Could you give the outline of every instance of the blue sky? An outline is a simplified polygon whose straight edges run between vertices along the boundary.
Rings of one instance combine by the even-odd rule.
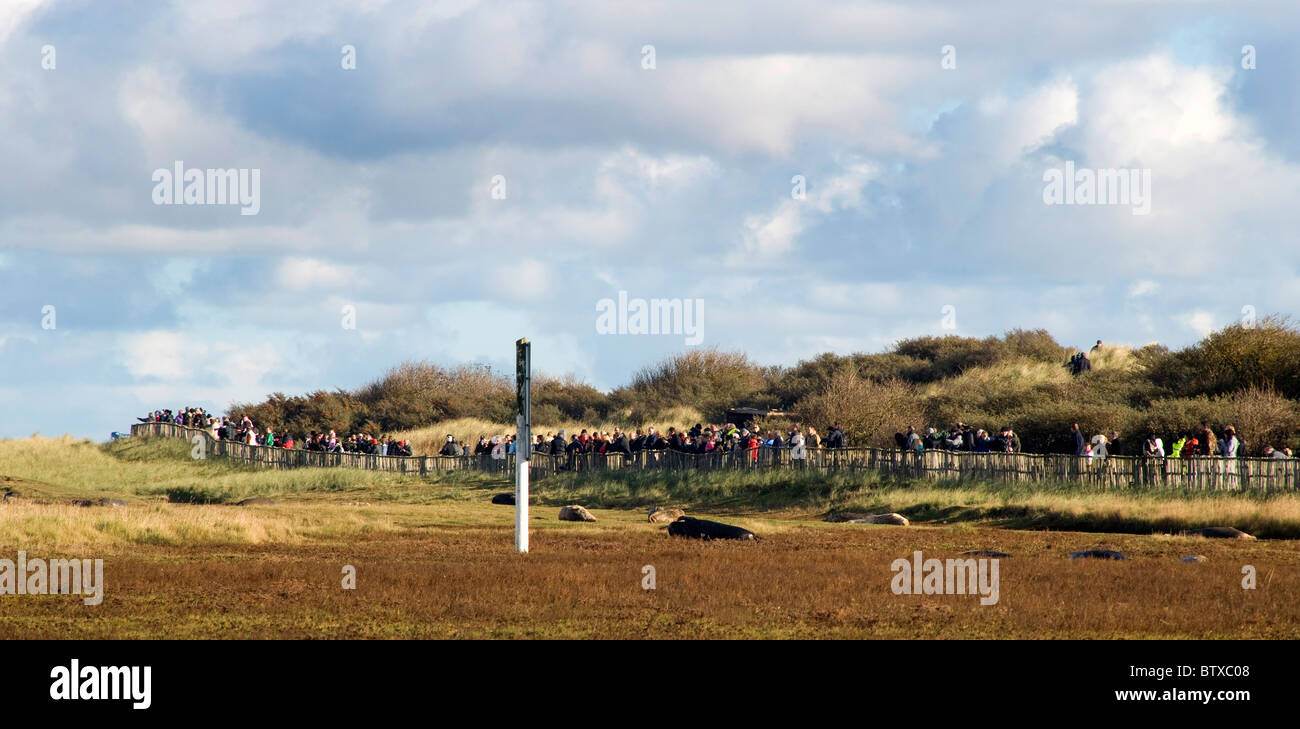
[[[1188,344],[1243,315],[1295,312],[1300,135],[1296,133],[1299,9],[1281,4],[1180,2],[1047,3],[449,2],[250,0],[104,3],[10,0],[0,13],[0,438],[67,433],[101,439],[153,408],[198,404],[221,411],[232,401],[366,384],[403,359],[487,363],[509,370],[516,337],[533,340],[535,370],[580,376],[604,389],[625,383],[639,367],[686,348],[683,336],[597,335],[596,302],[608,297],[703,299],[705,346],[744,350],[759,362],[792,364],[822,352],[881,351],[902,337],[951,333],[980,336],[1043,326],[1064,343]],[[259,214],[224,205],[154,205],[152,173],[182,160],[187,167],[261,170]],[[1080,168],[1151,169],[1150,214],[1122,205],[1044,205],[1043,173],[1071,161]],[[806,198],[791,197],[793,176],[806,179]],[[942,68],[942,47],[955,48],[956,68]],[[343,46],[355,48],[356,68],[343,69]],[[1244,45],[1255,48],[1255,69],[1242,68]],[[495,175],[505,178],[505,199],[492,197]],[[355,329],[342,326],[344,307],[355,310]],[[644,68],[644,46],[654,46],[654,69]]]

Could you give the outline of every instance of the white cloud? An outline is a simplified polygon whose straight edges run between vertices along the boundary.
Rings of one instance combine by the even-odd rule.
[[[854,311],[870,310],[876,312],[898,310],[903,304],[905,297],[900,286],[889,283],[868,283],[854,284],[820,283],[811,288],[809,302],[819,309],[823,308]]]
[[[256,345],[222,343],[213,347],[215,358],[209,371],[231,385],[244,391],[260,392],[261,382],[280,367],[282,360],[274,345],[267,343]]]
[[[158,330],[129,335],[124,338],[120,346],[121,362],[132,376],[139,378],[160,378],[166,380],[176,380],[188,377],[197,369],[207,352],[207,347],[202,343],[193,341],[184,335],[176,332]]]
[[[0,6],[0,44],[4,43],[13,32],[40,7],[47,4],[48,0],[6,0]]]
[[[1215,319],[1212,313],[1202,310],[1194,310],[1194,311],[1181,315],[1177,317],[1182,323],[1187,328],[1194,332],[1197,337],[1203,337],[1211,333],[1216,327]]]
[[[521,300],[531,300],[543,297],[551,292],[551,274],[549,268],[543,263],[534,259],[515,260],[503,259],[496,261],[494,266],[489,270],[489,277],[491,281],[492,293],[503,298]]]
[[[1160,287],[1157,282],[1146,279],[1135,281],[1128,290],[1128,296],[1132,298],[1140,297],[1150,295],[1156,293]]]
[[[276,276],[279,284],[292,291],[302,291],[312,289],[334,287],[343,287],[364,283],[364,278],[360,272],[351,267],[331,263],[312,258],[285,258],[279,265]]]
[[[862,190],[879,172],[875,165],[859,161],[853,161],[844,165],[839,173],[820,179],[814,176],[806,179],[806,199],[800,200],[791,198],[783,200],[769,213],[747,215],[743,222],[742,247],[728,256],[729,263],[739,265],[775,259],[793,252],[797,240],[808,225],[837,211],[862,208]]]
[[[731,261],[737,263],[751,261],[755,257],[762,259],[770,259],[789,253],[793,248],[796,239],[804,229],[801,202],[790,200],[781,202],[773,212],[765,215],[750,215],[744,220],[743,249],[739,256],[733,254]]]
[[[860,145],[880,150],[908,150],[917,146],[912,136],[899,130],[896,116],[898,112],[890,97],[923,73],[918,63],[900,56],[857,54],[775,54],[752,56],[715,56],[676,58],[665,56],[656,72],[664,77],[658,86],[665,112],[684,133],[707,139],[710,144],[734,151],[755,151],[781,158],[789,157],[798,139],[828,135],[850,145]]]
[[[1021,97],[1010,99],[1002,91],[981,99],[977,108],[985,123],[996,130],[992,145],[983,146],[979,151],[1000,166],[1013,164],[1022,159],[1025,153],[1036,149],[1048,142],[1061,130],[1078,122],[1079,91],[1072,79],[1064,78],[1044,83]]]

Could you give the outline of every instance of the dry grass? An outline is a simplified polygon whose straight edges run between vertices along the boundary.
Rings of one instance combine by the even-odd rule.
[[[954,393],[1022,392],[1049,385],[1065,385],[1071,380],[1067,370],[1061,365],[1026,359],[985,367],[970,368],[958,376],[924,385],[921,393],[925,397]]]
[[[408,499],[424,485],[417,477],[339,468],[304,469],[280,471],[240,466],[223,459],[194,460],[189,445],[181,439],[125,439],[100,446],[84,439],[34,437],[20,440],[0,440],[0,492],[15,491],[24,498],[66,503],[76,498],[119,498],[130,504],[164,501],[169,490],[201,491],[220,501],[232,501],[253,496],[330,495],[370,500]]]
[[[772,530],[765,521],[750,521],[764,538],[756,544],[698,543],[669,538],[656,526],[617,519],[618,524],[559,524],[535,532],[530,555],[512,553],[509,508],[497,508],[494,527],[431,525],[356,539],[345,545],[273,545],[215,548],[142,547],[103,554],[107,587],[103,604],[92,608],[68,596],[5,598],[0,603],[0,631],[10,638],[485,638],[1294,638],[1300,635],[1300,557],[1284,544],[1223,542],[1199,539],[1014,532],[979,528],[883,527],[807,524]],[[891,561],[917,550],[942,559],[967,549],[998,549],[1014,555],[1001,561],[999,603],[982,607],[975,595],[896,596],[889,590]],[[1068,552],[1093,547],[1118,548],[1131,557],[1125,562],[1069,561]],[[1257,590],[1241,589],[1243,563],[1257,567]],[[356,566],[357,590],[341,589],[341,568]],[[642,590],[642,567],[656,567],[656,590]],[[1206,554],[1207,564],[1179,563],[1183,554]]]
[[[1133,348],[1123,345],[1110,345],[1104,344],[1100,350],[1086,352],[1094,370],[1118,370],[1126,372],[1138,372],[1144,368],[1133,355]]]
[[[1028,392],[1038,388],[1054,386],[1065,386],[1071,383],[1072,377],[1063,363],[1052,363],[1025,358],[985,367],[973,367],[954,377],[926,384],[921,391],[925,397],[954,393],[1011,393]],[[1116,370],[1126,372],[1135,372],[1142,368],[1129,347],[1104,345],[1100,351],[1087,353],[1093,370]]]
[[[367,534],[393,531],[403,515],[392,509],[297,504],[293,506],[242,507],[159,504],[123,507],[88,507],[38,503],[22,499],[11,499],[0,506],[0,545],[22,545],[24,549],[56,551],[114,548],[130,545],[155,545],[173,547],[191,547],[201,545],[259,545],[272,543],[294,545],[309,542],[343,541]]]

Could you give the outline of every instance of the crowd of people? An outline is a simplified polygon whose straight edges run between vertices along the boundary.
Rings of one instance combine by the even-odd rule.
[[[1131,449],[1121,441],[1118,433],[1111,431],[1107,434],[1096,434],[1090,439],[1086,438],[1076,422],[1071,427],[1075,455],[1103,459],[1109,455],[1137,455],[1153,458],[1181,458],[1204,457],[1237,458],[1252,457],[1250,451],[1237,435],[1234,427],[1228,426],[1222,430],[1222,438],[1218,437],[1208,422],[1202,421],[1199,426],[1173,440],[1167,452],[1164,441],[1155,431],[1148,431],[1138,449]],[[1258,451],[1256,457],[1282,459],[1294,457],[1290,448],[1266,445]]]
[[[729,423],[708,426],[698,423],[690,429],[669,428],[661,433],[652,427],[627,432],[616,426],[612,431],[587,430],[567,435],[563,429],[554,434],[536,435],[532,451],[552,455],[593,453],[606,454],[615,453],[630,454],[642,451],[671,451],[699,454],[721,451],[732,452],[748,452],[756,460],[760,448],[792,448],[794,458],[803,458],[809,448],[843,448],[848,445],[839,424],[831,425],[824,440],[814,427],[795,423],[783,434],[779,429],[769,429],[766,433]]]
[[[949,429],[940,431],[933,427],[927,427],[922,434],[918,434],[914,426],[909,426],[906,433],[896,433],[894,439],[898,449],[915,451],[936,450],[979,452],[1002,452],[1015,453],[1021,451],[1021,443],[1018,435],[1009,427],[1002,427],[995,436],[989,431],[971,426],[959,421]]]
[[[312,431],[300,441],[287,431],[277,433],[271,428],[259,429],[246,414],[237,422],[228,417],[213,416],[201,408],[187,407],[174,412],[169,409],[156,411],[138,420],[142,422],[164,422],[208,430],[214,439],[279,448],[338,453],[359,453],[373,455],[413,456],[409,441],[383,436],[377,438],[363,432],[340,438],[334,429],[327,432]]]
[[[698,423],[688,430],[671,427],[662,433],[652,427],[633,431],[588,429],[566,435],[566,430],[536,435],[530,451],[564,457],[571,465],[575,456],[585,454],[631,454],[643,451],[671,451],[695,454],[721,452],[744,453],[757,462],[761,448],[789,449],[793,460],[806,459],[809,451],[848,448],[847,438],[838,423],[830,425],[824,438],[815,427],[794,423],[786,429],[751,430],[733,423],[706,426]],[[247,415],[237,420],[212,415],[201,408],[189,407],[176,410],[160,410],[138,419],[142,422],[166,422],[209,430],[214,438],[247,444],[312,451],[393,456],[413,456],[412,446],[408,440],[359,433],[341,437],[334,431],[312,431],[300,441],[291,434],[267,428],[260,430]],[[1138,444],[1126,441],[1114,430],[1087,437],[1077,423],[1070,426],[1074,455],[1097,460],[1116,455],[1174,458],[1207,457],[1238,458],[1252,455],[1231,426],[1224,428],[1220,438],[1206,421],[1174,440],[1168,446],[1156,432],[1148,432]],[[932,451],[1021,453],[1021,438],[1007,425],[994,432],[959,422],[942,431],[930,426],[919,432],[913,425],[893,436],[898,450],[917,452]],[[515,435],[481,435],[473,447],[449,434],[437,455],[463,457],[472,455],[500,459],[517,452]],[[1290,448],[1267,445],[1256,450],[1255,456],[1280,459],[1294,457]]]

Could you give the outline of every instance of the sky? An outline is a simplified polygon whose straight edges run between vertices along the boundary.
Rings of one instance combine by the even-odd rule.
[[[1296,311],[1300,174],[1299,7],[1291,3],[1113,2],[553,2],[246,0],[211,2],[6,0],[0,7],[0,438],[66,434],[103,440],[150,410],[195,405],[222,412],[233,401],[365,385],[404,360],[487,364],[512,373],[515,339],[531,340],[534,371],[578,376],[605,390],[626,383],[639,368],[696,346],[745,351],[758,363],[792,365],[821,353],[881,352],[902,338],[1044,328],[1069,347],[1106,343],[1183,345],[1246,317]],[[611,332],[597,325],[602,299],[690,301],[701,314],[699,333],[639,334],[635,318]],[[234,203],[194,187],[190,205],[164,178],[179,166],[207,181],[206,170],[242,170],[253,205]],[[1111,169],[1131,185],[1092,205],[1082,190]],[[1050,170],[1075,171],[1067,204],[1049,194]]]

